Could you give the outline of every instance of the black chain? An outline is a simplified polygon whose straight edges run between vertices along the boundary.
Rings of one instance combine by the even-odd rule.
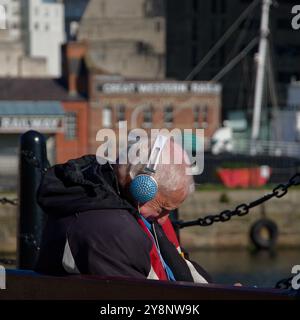
[[[192,226],[203,226],[201,227],[209,226],[216,222],[224,222],[229,221],[232,217],[237,216],[241,217],[247,215],[251,209],[273,198],[280,198],[286,195],[290,187],[300,185],[300,173],[298,173],[289,179],[288,183],[284,184],[280,184],[274,188],[272,192],[258,199],[247,204],[241,204],[237,206],[234,210],[227,210],[223,211],[219,214],[213,215],[209,215],[203,218],[199,218],[195,220],[189,221],[175,221],[175,225],[180,228]]]
[[[17,263],[18,262],[14,259],[5,259],[1,258],[0,260],[0,264],[7,265],[16,265]]]
[[[18,200],[16,199],[9,199],[5,197],[4,198],[0,198],[0,204],[5,205],[5,204],[9,204],[15,206],[17,206],[18,202]]]
[[[31,165],[35,168],[39,170],[41,170],[40,171],[42,175],[46,173],[47,172],[47,168],[43,167],[40,162],[36,157],[32,151],[23,150],[21,153],[24,157],[27,163]],[[0,204],[5,205],[5,204],[9,204],[14,206],[18,205],[18,199],[9,199],[5,197],[1,198],[0,199]]]

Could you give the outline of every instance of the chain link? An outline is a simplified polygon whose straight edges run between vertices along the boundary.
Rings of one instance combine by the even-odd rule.
[[[187,221],[176,221],[174,224],[181,228],[192,226],[197,226],[195,225],[206,227],[204,226],[209,226],[216,222],[225,222],[231,220],[232,216],[237,216],[241,217],[247,215],[251,209],[273,198],[281,198],[287,194],[290,187],[300,185],[300,173],[297,173],[289,179],[289,181],[285,184],[280,184],[273,189],[272,192],[258,199],[247,204],[241,204],[237,206],[234,210],[227,210],[223,211],[219,214],[213,215],[209,215],[203,218],[198,218],[197,220]]]
[[[33,166],[34,168],[39,169],[42,174],[42,175],[46,173],[47,169],[48,168],[43,168],[39,161],[36,157],[33,152],[25,150],[24,149],[21,153],[24,157],[27,163]],[[1,198],[0,199],[0,204],[5,205],[5,204],[9,204],[15,206],[19,205],[18,204],[18,199],[9,199],[5,197]]]
[[[2,205],[9,204],[15,206],[17,206],[18,202],[18,200],[16,199],[9,199],[5,197],[4,198],[0,198],[0,202]]]
[[[10,259],[0,258],[0,264],[7,265],[11,265],[9,266],[13,265],[16,265],[17,263],[18,262],[14,259]]]

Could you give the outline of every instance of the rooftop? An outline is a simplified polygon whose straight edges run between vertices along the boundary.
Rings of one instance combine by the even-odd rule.
[[[73,96],[69,94],[67,88],[63,84],[62,79],[40,78],[0,78],[0,100],[11,101],[22,101],[27,100],[34,101],[38,100],[45,101],[77,101],[86,100],[82,95]]]

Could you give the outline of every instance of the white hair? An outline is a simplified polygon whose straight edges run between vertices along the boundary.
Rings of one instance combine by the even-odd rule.
[[[158,184],[159,192],[166,193],[182,190],[187,195],[194,191],[194,181],[192,176],[186,174],[186,169],[191,166],[189,157],[186,151],[178,144],[170,139],[169,138],[163,149],[155,172],[153,175]],[[123,181],[127,181],[128,175],[130,180],[134,179],[137,175],[142,174],[146,166],[147,161],[133,163],[129,161],[124,165],[120,164],[118,165],[120,169],[121,177]],[[134,144],[134,149],[139,151],[139,155],[135,155],[137,159],[147,159],[150,155],[152,145],[153,146],[155,139],[152,139],[150,146],[148,139],[141,138],[139,141],[131,141],[128,146],[128,150],[124,151],[128,153]]]

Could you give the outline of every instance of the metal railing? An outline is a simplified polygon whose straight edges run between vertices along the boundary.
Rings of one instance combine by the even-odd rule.
[[[280,142],[276,141],[260,140],[255,141],[255,145],[251,140],[238,139],[233,141],[233,153],[241,154],[258,155],[282,156],[300,157],[300,142]]]

